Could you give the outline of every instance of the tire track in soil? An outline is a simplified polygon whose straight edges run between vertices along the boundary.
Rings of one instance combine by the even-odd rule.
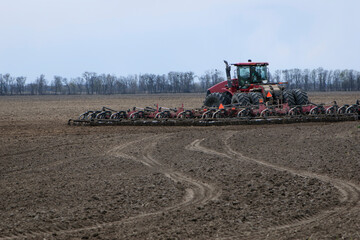
[[[217,199],[221,195],[221,190],[212,185],[190,177],[180,172],[168,168],[158,161],[152,156],[152,149],[157,145],[159,140],[167,137],[171,134],[164,134],[155,138],[152,136],[145,138],[135,140],[109,150],[107,153],[116,157],[121,157],[142,163],[142,164],[159,172],[176,183],[179,182],[193,186],[185,189],[185,193],[183,199],[180,203],[170,206],[158,211],[141,214],[125,219],[108,222],[100,222],[85,226],[78,223],[73,223],[73,227],[66,224],[65,225],[57,225],[45,228],[39,228],[38,231],[31,231],[24,233],[18,231],[9,236],[1,237],[0,239],[3,240],[23,238],[33,238],[50,236],[54,233],[63,234],[73,233],[83,231],[95,230],[116,225],[132,223],[143,219],[160,215],[166,212],[176,211],[176,210],[199,204],[203,204],[209,201]],[[145,141],[150,139],[151,140],[150,144],[146,145],[142,152],[142,158],[139,158],[123,153],[122,150],[136,143]]]
[[[290,220],[282,224],[270,227],[265,229],[246,232],[242,232],[235,236],[224,237],[219,239],[236,239],[240,237],[243,239],[253,239],[256,237],[264,239],[270,236],[274,237],[284,233],[289,230],[299,229],[309,224],[321,221],[326,218],[332,217],[333,218],[338,215],[344,215],[351,212],[355,208],[359,207],[360,186],[348,181],[333,178],[326,175],[300,170],[290,168],[274,164],[264,161],[248,157],[232,149],[228,141],[235,133],[232,132],[224,141],[226,149],[223,149],[231,154],[219,152],[202,146],[200,144],[205,138],[196,140],[186,147],[188,150],[199,151],[208,154],[213,154],[227,158],[242,161],[254,162],[260,165],[279,171],[284,171],[289,173],[295,175],[307,178],[314,178],[324,182],[332,184],[340,193],[342,196],[340,200],[342,206],[336,207],[332,209],[326,210],[316,215],[301,217],[295,220]]]

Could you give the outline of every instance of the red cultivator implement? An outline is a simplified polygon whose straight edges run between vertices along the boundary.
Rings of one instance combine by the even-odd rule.
[[[316,104],[311,103],[304,105],[289,106],[287,103],[276,105],[269,105],[261,103],[257,105],[241,106],[234,104],[216,107],[192,109],[187,109],[183,107],[178,108],[152,107],[139,108],[135,107],[132,109],[118,111],[105,107],[98,111],[88,111],[80,115],[78,119],[69,119],[68,125],[177,125],[181,126],[194,125],[225,125],[248,124],[277,123],[309,122],[338,121],[344,121],[359,120],[360,110],[359,99],[355,104],[338,106],[335,101],[332,105]]]

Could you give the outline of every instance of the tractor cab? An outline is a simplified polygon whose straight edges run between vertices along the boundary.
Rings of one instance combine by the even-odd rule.
[[[239,87],[240,88],[245,88],[248,86],[246,85],[255,84],[260,84],[267,83],[268,79],[268,63],[264,62],[259,63],[251,62],[251,60],[248,61],[250,62],[245,63],[241,63],[231,64],[235,66],[236,66],[236,73],[238,81]]]

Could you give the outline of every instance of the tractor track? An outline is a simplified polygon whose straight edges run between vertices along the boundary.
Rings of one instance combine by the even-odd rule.
[[[239,233],[234,236],[230,236],[219,238],[220,239],[236,239],[240,237],[243,239],[249,239],[260,238],[264,239],[270,236],[273,237],[281,237],[281,235],[290,230],[299,229],[307,225],[315,223],[328,218],[331,218],[351,212],[354,208],[358,208],[360,200],[360,186],[357,185],[351,182],[340,179],[336,179],[325,175],[306,171],[298,170],[278,165],[248,157],[232,149],[228,141],[235,133],[231,133],[224,141],[226,149],[225,150],[231,154],[219,152],[202,146],[200,144],[205,138],[196,140],[186,147],[188,150],[199,151],[208,154],[212,154],[231,159],[235,158],[239,161],[243,161],[254,162],[260,165],[279,171],[284,171],[289,173],[295,175],[307,178],[314,178],[324,182],[332,184],[341,194],[340,203],[341,201],[341,206],[326,210],[316,215],[310,215],[301,217],[297,219],[284,222],[271,227],[260,230],[244,232]]]
[[[218,188],[208,183],[196,179],[179,172],[166,167],[152,156],[152,149],[157,145],[159,140],[168,137],[169,134],[164,134],[155,138],[152,136],[135,140],[109,150],[107,153],[116,157],[129,159],[133,161],[139,162],[152,169],[162,174],[176,183],[178,182],[191,186],[185,189],[185,193],[182,201],[176,204],[154,212],[145,213],[119,220],[107,222],[108,221],[98,222],[88,225],[84,225],[79,223],[75,223],[71,225],[65,224],[57,225],[43,228],[39,228],[35,231],[29,231],[24,233],[23,231],[16,231],[10,235],[0,237],[1,240],[5,240],[25,238],[35,238],[51,236],[53,234],[66,234],[99,229],[112,226],[132,223],[145,219],[181,209],[195,205],[204,204],[209,201],[216,199],[220,196],[221,192]],[[150,139],[150,144],[145,145],[140,158],[123,153],[122,150],[136,143],[143,142]]]

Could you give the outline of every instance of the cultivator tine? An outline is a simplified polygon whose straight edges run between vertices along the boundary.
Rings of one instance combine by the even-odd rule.
[[[102,111],[106,111],[117,112],[117,111],[112,109],[108,107],[103,106],[102,109]]]

